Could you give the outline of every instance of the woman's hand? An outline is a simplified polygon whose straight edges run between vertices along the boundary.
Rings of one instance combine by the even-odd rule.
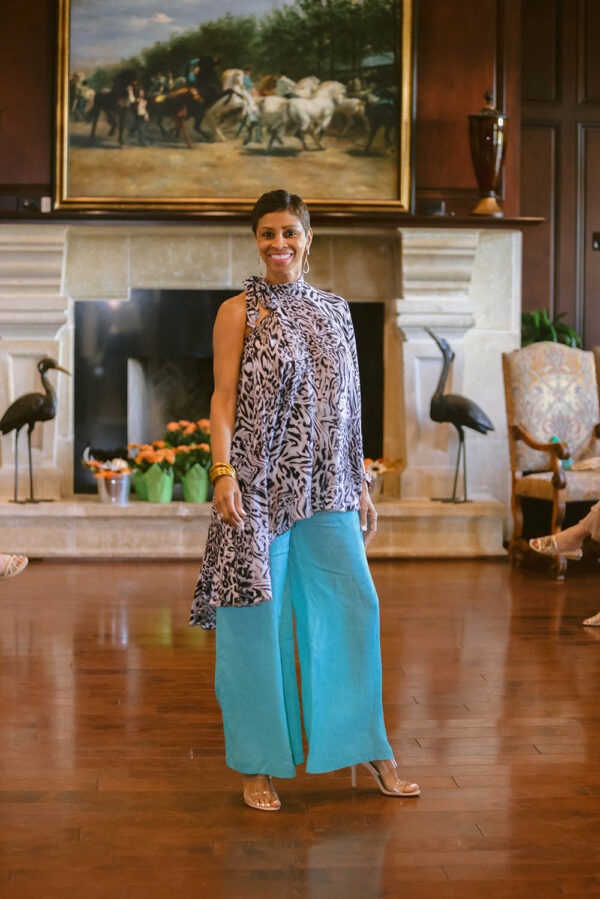
[[[219,518],[225,523],[232,527],[236,528],[243,529],[246,516],[242,503],[241,493],[236,479],[229,476],[223,475],[216,480],[214,487],[214,504]]]
[[[377,530],[377,513],[370,496],[367,482],[364,480],[361,497],[360,506],[360,522],[365,546],[368,545],[375,535]]]

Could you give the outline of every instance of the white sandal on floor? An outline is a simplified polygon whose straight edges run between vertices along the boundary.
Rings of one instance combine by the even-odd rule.
[[[381,793],[388,796],[399,797],[416,797],[420,795],[420,789],[418,784],[399,780],[397,782],[401,790],[388,790],[385,786],[381,775],[373,763],[369,762],[365,762],[360,764],[372,777],[375,781]],[[352,787],[356,788],[357,784],[357,765],[351,766]],[[391,760],[393,769],[397,767],[395,760]],[[405,790],[406,787],[416,787],[416,790]]]
[[[28,564],[28,559],[25,555],[17,554],[6,555],[6,560],[0,568],[0,579],[7,579],[17,575],[24,571]]]

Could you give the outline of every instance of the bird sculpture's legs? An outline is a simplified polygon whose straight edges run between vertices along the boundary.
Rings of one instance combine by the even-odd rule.
[[[466,443],[464,437],[464,432],[462,432],[462,441],[463,463],[463,502],[467,502],[467,476],[466,453]]]
[[[467,480],[466,457],[466,450],[464,432],[463,427],[457,427],[459,442],[454,477],[452,498],[444,501],[455,503],[464,503],[468,502],[467,497]],[[462,453],[463,465],[463,500],[458,500],[456,495],[461,457]]]
[[[19,429],[16,429],[15,434],[15,463],[14,486],[14,502],[17,503],[19,502],[18,497],[18,443]]]
[[[455,470],[452,496],[450,501],[454,503],[459,502],[456,498],[456,493],[461,456],[461,453],[464,452],[464,433],[462,428],[457,428],[459,440]],[[466,479],[465,481],[464,487],[465,497],[466,501]]]
[[[38,499],[34,498],[33,475],[31,441],[31,434],[36,423],[33,423],[28,430],[28,447],[29,469],[30,497],[23,502],[32,503],[36,503],[52,502],[52,499]]]
[[[33,429],[33,425],[28,428],[28,449],[29,471],[30,493],[30,497],[29,502],[35,502],[33,490],[32,458],[31,447],[31,434]]]
[[[462,427],[455,426],[457,429],[459,439],[456,463],[454,476],[452,497],[436,498],[432,500],[447,503],[463,503],[468,502],[467,497],[467,482],[466,459],[466,450],[464,432]],[[463,455],[463,476],[464,480],[463,491],[463,499],[458,500],[456,496],[461,457],[461,452]]]

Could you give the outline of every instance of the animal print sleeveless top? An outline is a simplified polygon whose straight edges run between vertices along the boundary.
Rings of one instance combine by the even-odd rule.
[[[245,281],[247,325],[252,329],[246,339],[241,360],[235,423],[231,449],[231,463],[236,470],[246,516],[244,530],[233,529],[218,519],[213,505],[203,564],[195,592],[190,624],[214,628],[217,606],[249,606],[271,599],[269,553],[272,541],[297,522],[318,512],[359,510],[364,470],[361,425],[360,387],[354,333],[348,303],[340,297],[311,287],[303,279],[275,286],[256,276]],[[259,321],[259,301],[269,312]]]

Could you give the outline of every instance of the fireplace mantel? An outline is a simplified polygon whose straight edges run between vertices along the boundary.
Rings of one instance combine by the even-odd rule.
[[[449,390],[469,396],[487,412],[497,429],[490,435],[468,434],[469,494],[489,501],[499,502],[497,517],[501,524],[509,494],[509,470],[500,355],[519,346],[521,234],[516,228],[441,227],[437,221],[434,227],[322,226],[317,229],[311,255],[311,283],[355,301],[385,302],[384,454],[407,462],[402,478],[402,500],[415,502],[450,493],[456,448],[455,431],[447,425],[433,425],[428,414],[429,399],[439,376],[441,358],[438,349],[422,328],[429,327],[448,340],[456,353]],[[213,288],[239,291],[243,278],[257,270],[256,249],[247,227],[237,224],[165,225],[124,222],[108,224],[0,224],[0,411],[23,392],[40,389],[35,364],[43,354],[53,355],[68,370],[73,362],[73,302],[100,299],[127,302],[132,288],[175,289]],[[59,411],[56,420],[35,428],[34,465],[37,494],[72,502],[73,458],[72,382],[64,375],[52,375],[58,391]],[[0,467],[0,500],[11,497],[14,466],[12,434],[2,438],[2,463]],[[494,539],[501,547],[501,528]]]

